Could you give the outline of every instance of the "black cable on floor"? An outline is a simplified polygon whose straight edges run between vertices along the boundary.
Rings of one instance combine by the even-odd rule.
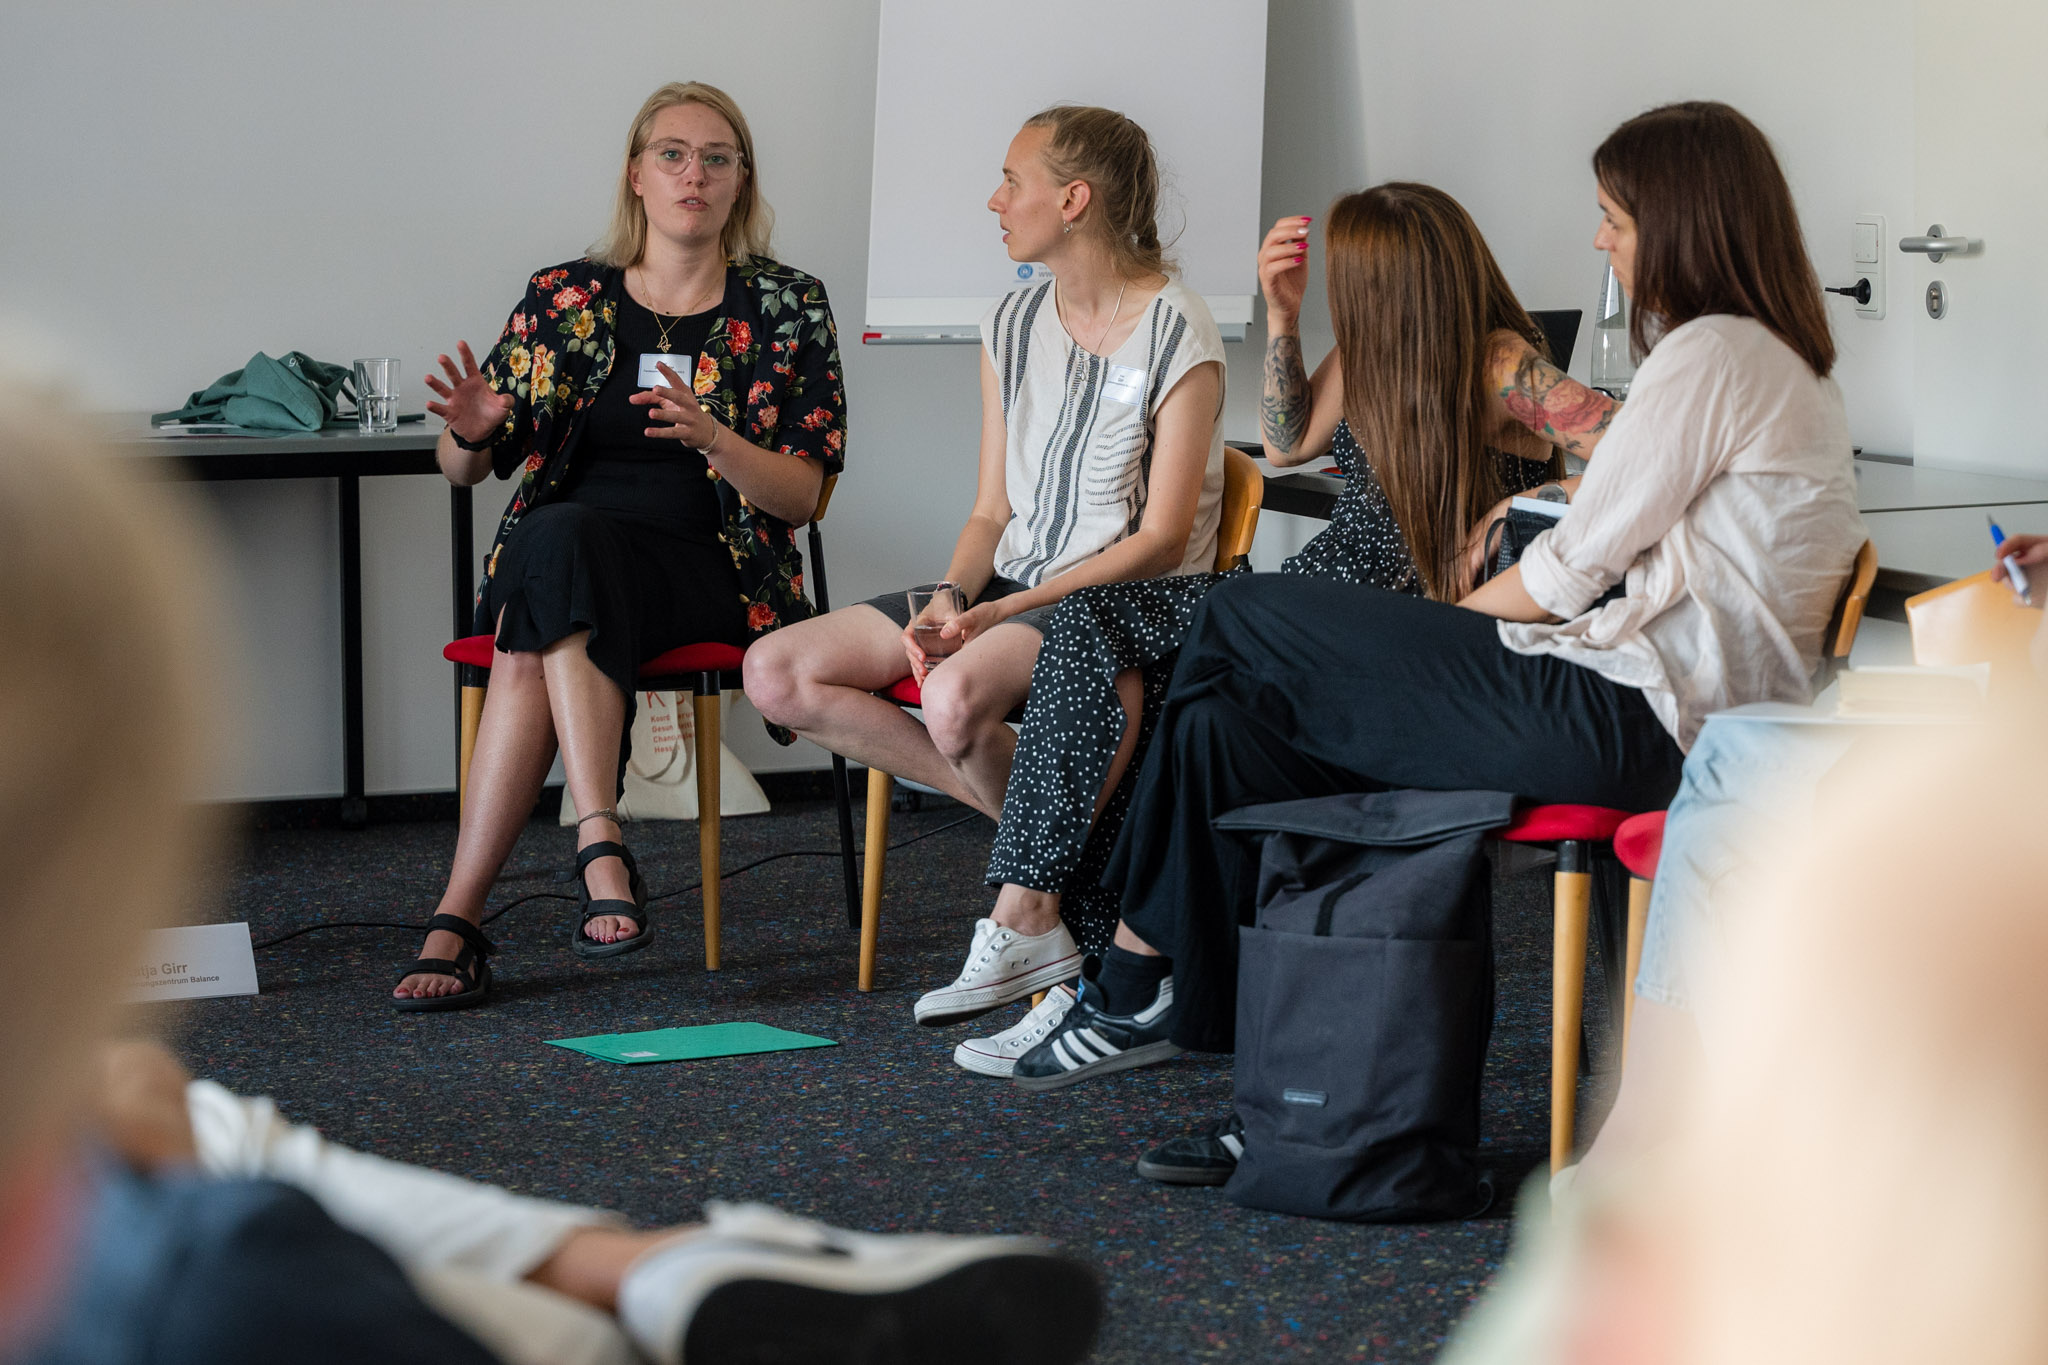
[[[424,932],[423,925],[376,921],[334,921],[303,926],[252,945],[253,950],[264,950],[309,933],[333,929],[386,929],[414,933]],[[800,857],[841,857],[841,850],[798,850],[772,854],[737,868],[721,871],[722,882],[781,859]],[[479,924],[490,924],[513,908],[533,900],[550,899],[574,902],[579,897],[553,892],[534,892],[514,899],[483,917]],[[888,851],[893,852],[983,817],[977,811],[958,819],[888,846]],[[649,904],[684,895],[702,888],[702,879],[686,886],[649,897]]]

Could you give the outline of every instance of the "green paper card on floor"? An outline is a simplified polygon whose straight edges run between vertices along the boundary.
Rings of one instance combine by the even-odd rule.
[[[552,1045],[616,1063],[629,1064],[703,1059],[838,1045],[832,1040],[752,1022],[734,1022],[700,1026],[669,1028],[618,1034],[605,1034],[546,1041]]]

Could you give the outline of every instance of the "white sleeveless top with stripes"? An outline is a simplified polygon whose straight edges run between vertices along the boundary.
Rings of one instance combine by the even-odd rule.
[[[1006,426],[1006,490],[1013,515],[995,551],[995,572],[1031,587],[1095,555],[1137,530],[1145,512],[1156,415],[1168,392],[1194,365],[1225,360],[1219,332],[1203,300],[1171,279],[1150,304],[1127,340],[1109,357],[1096,356],[1073,341],[1059,319],[1051,281],[1013,291],[998,301],[981,322],[982,340],[998,379]],[[1213,567],[1224,475],[1222,401],[1219,393],[1198,512],[1178,574],[1205,572]]]

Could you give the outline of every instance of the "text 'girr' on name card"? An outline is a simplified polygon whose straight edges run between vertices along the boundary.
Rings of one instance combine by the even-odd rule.
[[[131,970],[127,995],[129,1002],[194,999],[259,994],[249,926],[247,922],[163,929],[149,934],[139,961]]]

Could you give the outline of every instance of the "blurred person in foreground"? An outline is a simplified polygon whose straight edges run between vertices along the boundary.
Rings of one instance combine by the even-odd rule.
[[[0,999],[0,1359],[12,1363],[433,1362],[438,1365],[764,1359],[780,1361],[1080,1360],[1101,1313],[1093,1274],[1028,1238],[855,1235],[753,1205],[712,1205],[707,1226],[636,1231],[615,1214],[533,1199],[344,1149],[280,1118],[274,1105],[191,1080],[161,1046],[139,1043],[104,1052],[139,935],[173,908],[214,841],[192,794],[213,750],[203,669],[219,634],[204,616],[212,582],[196,537],[164,512],[162,489],[138,493],[46,407],[0,390],[0,706],[0,932],[12,944],[62,946],[62,970],[15,971]],[[99,686],[147,658],[151,683],[102,708]]]
[[[1502,1361],[1722,1365],[1841,1360],[1868,1365],[1946,1360],[2005,1365],[2048,1360],[2048,1032],[2048,995],[2039,988],[2039,963],[2048,956],[2048,839],[2026,781],[2048,761],[2042,694],[1996,724],[1891,737],[1860,746],[1827,781],[1813,823],[1797,845],[1780,847],[1759,895],[1695,972],[1714,1009],[1703,1017],[1707,1060],[1676,1089],[1667,1139],[1629,1163],[1578,1181],[1550,1218],[1526,1217],[1503,1279],[1442,1358],[1449,1365]]]
[[[1701,1061],[1702,1034],[1712,1032],[1719,1003],[1701,996],[1693,979],[1702,960],[1716,951],[1730,921],[1752,914],[1772,865],[1769,847],[1800,841],[1828,793],[1873,774],[1858,756],[1876,736],[1894,732],[1901,718],[1891,714],[1870,725],[1710,717],[1685,761],[1679,793],[1670,805],[1654,879],[1625,1061],[1614,1102],[1582,1162],[1559,1175],[1560,1193],[1580,1178],[1601,1179],[1667,1138],[1680,1093]],[[2033,626],[2029,660],[1993,663],[1987,702],[1993,719],[2005,724],[2048,711],[2048,615]],[[2033,583],[2048,583],[2048,536],[2022,535],[2004,540],[1992,570],[1994,582],[2006,582],[2005,557],[2011,556]],[[1951,733],[1930,713],[1936,734]]]

